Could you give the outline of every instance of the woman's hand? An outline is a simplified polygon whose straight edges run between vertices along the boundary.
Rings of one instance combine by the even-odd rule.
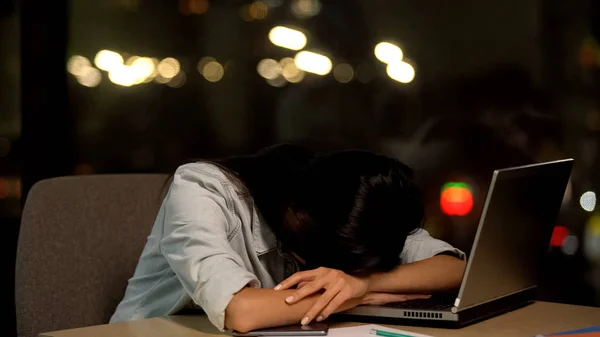
[[[289,289],[295,285],[299,285],[297,291],[285,299],[288,304],[293,304],[305,297],[318,292],[324,291],[317,301],[306,314],[304,318],[301,320],[301,324],[306,325],[316,318],[317,322],[325,319],[339,308],[342,304],[348,300],[361,298],[369,291],[369,282],[367,278],[360,278],[349,275],[339,270],[321,267],[316,269],[296,273],[285,280],[278,285],[275,290]]]

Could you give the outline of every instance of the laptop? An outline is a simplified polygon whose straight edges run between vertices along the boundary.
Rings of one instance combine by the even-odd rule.
[[[336,316],[357,321],[376,322],[405,325],[414,325],[444,327],[461,327],[534,303],[538,268],[541,259],[548,250],[550,240],[573,165],[573,158],[556,161],[498,170],[494,171],[466,268],[459,291],[451,294],[437,294],[426,300],[417,300],[381,306],[359,306],[339,314]]]

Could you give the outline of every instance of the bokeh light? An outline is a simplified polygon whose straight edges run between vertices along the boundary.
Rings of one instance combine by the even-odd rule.
[[[109,72],[124,65],[123,57],[118,53],[113,51],[107,50],[100,50],[96,55],[94,59],[94,63],[96,67],[102,70]]]
[[[131,68],[123,64],[119,67],[115,67],[110,71],[108,76],[110,81],[118,85],[128,87],[133,85],[137,83],[137,79],[136,75]]]
[[[158,74],[154,77],[154,81],[157,83],[162,84],[167,84],[165,83],[169,82],[170,78],[165,78],[163,77],[159,74]]]
[[[180,12],[185,15],[196,14],[203,14],[207,12],[210,6],[210,2],[207,0],[180,0],[179,3]]]
[[[580,205],[585,211],[589,212],[593,212],[595,208],[596,204],[596,197],[595,193],[591,191],[586,191],[588,192],[583,193],[580,198]]]
[[[330,59],[323,55],[312,52],[306,51],[302,51],[297,53],[294,59],[295,64],[299,69],[322,76],[327,74],[331,71],[332,67],[332,63]]]
[[[96,87],[101,81],[102,76],[101,75],[100,71],[97,69],[92,67],[88,67],[85,73],[77,77],[77,81],[82,85],[88,87]]]
[[[449,182],[442,186],[440,197],[440,206],[442,211],[446,214],[452,216],[464,216],[470,213],[473,207],[473,197],[470,186],[468,184],[461,182]]]
[[[204,57],[198,62],[197,69],[200,74],[203,75],[203,73],[205,65],[209,63],[210,62],[216,61],[216,59],[212,57],[208,56]]]
[[[386,73],[387,71],[388,76],[394,80],[404,84],[409,83],[414,79],[415,75],[415,71],[413,67],[409,64],[405,62],[399,61],[401,62],[389,63],[387,66]]]
[[[145,57],[137,57],[130,63],[128,62],[128,66],[133,75],[136,79],[136,83],[141,83],[145,82],[149,77],[150,79],[154,73],[155,75],[155,65],[152,59]]]
[[[577,236],[571,235],[567,235],[564,239],[562,243],[561,248],[562,252],[566,255],[573,255],[578,251],[579,245],[579,240]]]
[[[276,26],[270,30],[268,37],[271,42],[275,45],[280,47],[289,49],[294,50],[299,50],[305,47],[307,40],[306,35],[300,31],[286,27],[280,26]]]
[[[354,71],[351,65],[347,63],[342,63],[337,65],[336,65],[333,70],[333,75],[336,80],[341,83],[349,83],[354,77]]]
[[[374,51],[375,56],[382,62],[388,64],[402,61],[403,57],[403,53],[400,47],[388,42],[380,42],[375,46]]]
[[[268,79],[266,80],[269,85],[276,87],[282,87],[286,85],[287,83],[287,81],[281,76],[279,76],[273,79]]]
[[[276,79],[280,74],[281,70],[281,66],[276,60],[267,58],[260,61],[257,66],[257,71],[260,76],[268,80]]]
[[[177,75],[170,79],[166,84],[168,86],[174,88],[179,88],[185,84],[186,80],[186,76],[184,71],[180,71]]]
[[[178,74],[181,68],[180,67],[180,63],[174,58],[169,57],[162,60],[159,64],[157,68],[159,74],[163,77],[168,79],[172,78]]]
[[[78,55],[74,55],[69,58],[69,59],[67,63],[67,71],[73,75],[76,76],[81,76],[91,67],[91,63],[90,62],[86,57]]]
[[[587,221],[584,233],[583,248],[583,252],[586,257],[591,261],[597,264],[600,264],[600,214],[596,214],[591,217]]]
[[[202,73],[205,79],[210,82],[217,82],[222,79],[222,78],[224,74],[224,70],[223,66],[219,63],[215,61],[209,61],[203,68],[203,69]]]
[[[265,2],[261,1],[255,1],[249,6],[248,10],[249,14],[253,19],[258,20],[265,19],[268,14],[269,8],[268,6]]]
[[[294,16],[302,19],[311,17],[316,15],[320,12],[321,8],[321,4],[319,0],[294,0],[291,6],[291,10]]]
[[[281,74],[288,82],[293,83],[298,83],[302,81],[304,77],[305,73],[296,66],[293,59],[288,57],[280,60],[279,65],[281,70]]]

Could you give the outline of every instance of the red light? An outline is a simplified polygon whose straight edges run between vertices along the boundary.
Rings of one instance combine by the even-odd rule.
[[[452,182],[444,185],[442,188],[440,199],[440,207],[445,214],[453,216],[464,216],[470,213],[473,207],[473,196],[469,187],[466,183],[460,183]]]
[[[563,226],[555,226],[553,230],[552,237],[551,236],[550,246],[553,247],[561,247],[565,238],[568,234],[569,232],[567,228]]]

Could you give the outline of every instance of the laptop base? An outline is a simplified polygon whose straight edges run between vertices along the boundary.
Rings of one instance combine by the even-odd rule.
[[[461,311],[456,314],[459,317],[457,321],[434,319],[420,318],[406,318],[402,316],[404,312],[410,310],[397,309],[398,313],[398,317],[385,317],[376,315],[377,307],[373,307],[373,314],[365,315],[360,315],[341,313],[331,316],[330,320],[338,321],[339,320],[381,324],[402,325],[430,327],[452,329],[460,328],[515,310],[533,303],[535,297],[535,288],[532,288],[471,308]]]

